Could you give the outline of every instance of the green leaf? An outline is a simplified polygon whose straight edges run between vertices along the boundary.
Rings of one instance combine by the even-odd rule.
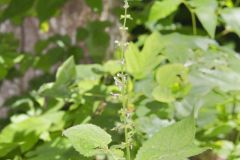
[[[109,160],[125,160],[124,156],[124,152],[122,150],[118,149],[111,148],[110,151],[111,152],[107,155],[108,159]]]
[[[103,66],[104,67],[104,71],[112,74],[113,75],[121,71],[121,63],[117,60],[110,60],[106,62],[105,62]]]
[[[155,21],[165,18],[171,14],[178,9],[178,7],[181,3],[183,1],[179,0],[164,0],[162,1],[156,1],[151,8],[149,16],[149,21]]]
[[[215,41],[205,37],[197,36],[192,36],[181,34],[176,33],[172,33],[172,34],[165,35],[161,38],[163,39],[159,45],[160,45],[164,48],[163,53],[170,62],[178,62],[185,63],[188,61],[189,61],[196,56],[196,53],[192,51],[195,50],[202,50],[206,51],[211,46],[215,46],[217,45]]]
[[[240,17],[239,19],[240,12],[240,8],[226,8],[222,10],[221,15],[223,19],[226,24],[226,29],[234,32],[237,33],[238,36],[240,36]]]
[[[193,117],[189,117],[168,127],[162,129],[151,138],[145,142],[138,152],[136,158],[136,160],[146,160],[144,159],[151,160],[183,160],[187,158],[198,154],[201,153],[207,149],[205,148],[200,148],[195,145],[194,144],[195,131],[196,131],[194,119]]]
[[[65,61],[59,68],[57,72],[56,78],[56,82],[54,83],[48,83],[41,86],[39,90],[40,93],[46,96],[62,97],[66,97],[69,96],[70,92],[68,88],[69,86],[70,85],[75,81],[77,73],[76,74],[76,69],[74,59],[75,58],[71,57]]]
[[[162,48],[162,45],[159,45],[161,37],[159,34],[159,33],[156,32],[154,33],[148,37],[143,48],[141,52],[139,50],[135,44],[131,43],[128,48],[125,55],[126,61],[127,70],[137,79],[139,79],[143,78],[153,71],[153,69],[163,61],[164,57],[160,55],[159,54]]]
[[[141,132],[146,133],[147,137],[151,137],[155,134],[160,130],[163,128],[168,126],[174,123],[173,119],[172,121],[171,121],[163,119],[161,119],[157,116],[154,114],[151,115],[142,117],[141,117],[137,119],[135,123],[136,123],[136,129],[140,130]]]
[[[71,57],[67,59],[59,68],[56,75],[56,80],[57,78],[56,83],[59,84],[67,84],[75,80],[76,74],[76,69],[74,59],[75,58]]]
[[[226,70],[214,70],[203,68],[202,67],[199,71],[192,74],[192,84],[202,85],[200,86],[202,87],[206,87],[210,89],[217,88],[225,92],[233,91],[237,91],[240,90],[240,86],[236,85],[239,83],[240,83],[240,76],[239,72],[234,71],[230,69]]]
[[[10,4],[8,6],[5,10],[2,17],[1,16],[1,20],[5,20],[9,18],[13,18],[17,16],[25,14],[28,10],[30,10],[33,5],[35,1],[36,0],[11,0]]]
[[[110,37],[108,33],[106,31],[106,27],[110,26],[110,22],[106,21],[93,21],[87,24],[89,25],[86,26],[86,30],[88,34],[83,36],[88,36],[84,39],[89,52],[89,53],[94,62],[101,62],[101,59],[102,61],[104,57],[107,49],[109,45]],[[79,36],[81,37],[77,37],[81,39],[84,37]]]
[[[157,100],[163,102],[172,102],[177,98],[183,97],[183,96],[187,94],[190,88],[190,85],[188,79],[188,69],[186,68],[181,64],[169,64],[159,68],[157,71],[156,77],[158,85],[157,88],[154,89],[153,93],[153,97]]]
[[[214,38],[217,24],[217,12],[218,4],[216,0],[193,0],[195,1],[190,1],[191,5],[195,8],[194,12],[195,11],[201,23],[211,37]]]
[[[55,65],[58,61],[59,63],[59,60],[63,59],[64,54],[65,52],[63,48],[57,47],[56,48],[52,48],[48,50],[46,54],[39,56],[39,58],[35,65],[35,67],[42,70],[46,72],[50,72],[49,71],[53,65]]]
[[[50,128],[51,124],[48,120],[41,117],[34,117],[32,118],[28,118],[22,121],[17,123],[13,123],[7,126],[1,131],[0,138],[0,146],[4,146],[4,150],[0,150],[0,157],[1,157],[7,154],[15,148],[20,147],[21,151],[23,152],[27,151],[33,147],[37,142],[39,139],[41,134],[46,131]]]
[[[87,29],[80,27],[77,29],[76,38],[79,42],[80,41],[85,40],[88,36],[89,34]]]
[[[91,89],[98,84],[99,84],[100,80],[100,79],[102,76],[103,75],[99,74],[103,72],[103,67],[101,65],[95,64],[89,64],[87,65],[80,65],[76,66],[76,73],[77,71],[76,79],[77,85],[80,93],[83,93]]]
[[[38,0],[37,4],[36,5],[36,10],[39,18],[41,22],[45,21],[47,20],[57,12],[60,7],[64,5],[67,0],[52,0],[48,1]]]
[[[70,128],[64,131],[63,134],[69,139],[73,146],[78,152],[87,157],[93,156],[102,152],[100,151],[108,148],[108,144],[112,141],[111,138],[111,136],[102,129],[100,127],[90,124],[81,124],[83,125],[78,125]]]
[[[34,150],[26,154],[27,160],[77,160],[82,159],[80,160],[85,160],[85,158],[80,155],[72,148],[70,143],[65,139],[59,137],[51,142],[40,145]]]

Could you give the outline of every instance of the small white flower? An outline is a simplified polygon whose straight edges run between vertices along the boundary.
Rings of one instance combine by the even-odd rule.
[[[124,9],[128,9],[130,7],[127,0],[125,0],[124,3],[125,3],[123,7]]]

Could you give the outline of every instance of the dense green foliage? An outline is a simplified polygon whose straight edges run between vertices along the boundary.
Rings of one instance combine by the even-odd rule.
[[[167,0],[137,1],[131,0],[129,12],[133,18],[127,25],[129,29],[129,44],[126,50],[126,70],[129,75],[127,86],[128,92],[128,112],[133,115],[134,139],[131,151],[131,159],[140,160],[169,160],[204,159],[217,159],[240,160],[240,57],[238,53],[239,49],[240,23],[240,0]],[[117,49],[113,59],[106,61],[106,54],[110,39],[106,29],[113,24],[109,22],[96,20],[77,30],[76,41],[86,43],[92,63],[88,64],[83,64],[84,55],[81,46],[72,44],[69,35],[54,35],[45,40],[41,40],[36,43],[34,54],[18,51],[19,43],[11,33],[0,34],[0,84],[5,80],[10,80],[21,76],[30,68],[41,70],[43,74],[30,82],[29,91],[18,96],[7,100],[5,105],[9,108],[9,118],[0,121],[0,159],[23,160],[83,160],[88,159],[107,160],[123,160],[127,158],[124,148],[124,133],[119,116],[121,102],[111,93],[118,93],[118,88],[114,83],[113,77],[122,70],[119,50]],[[10,20],[14,25],[21,25],[25,17],[32,16],[40,20],[39,30],[43,30],[51,17],[59,15],[62,7],[68,0],[1,0],[0,5],[0,21]],[[103,11],[103,4],[101,0],[85,0],[88,6],[99,15]],[[122,4],[112,12],[118,16],[123,12]],[[52,67],[62,62],[56,73],[52,74]]]

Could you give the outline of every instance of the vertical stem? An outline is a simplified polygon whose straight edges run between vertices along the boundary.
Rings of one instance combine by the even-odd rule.
[[[123,114],[122,112],[124,127],[125,140],[126,148],[126,156],[127,160],[131,160],[131,155],[129,143],[129,139],[132,137],[129,137],[128,122],[127,112],[128,102],[128,77],[126,74],[126,82],[122,76],[122,80],[124,82],[123,87],[121,91],[122,104]],[[126,25],[128,16],[128,12],[129,5],[127,0],[125,0],[124,3],[124,15],[120,17],[123,18],[123,24],[121,28],[120,27],[122,38],[122,39],[120,43],[121,49],[121,74],[124,75],[126,70],[125,52],[127,45],[127,37],[126,33],[127,29]]]
[[[196,35],[197,35],[197,31],[196,22],[196,18],[194,13],[191,9],[190,13],[191,12],[192,25],[193,29],[193,34]]]
[[[192,24],[193,30],[193,34],[196,35],[197,33],[197,27],[195,14],[192,8],[190,7],[192,6],[189,6],[188,2],[187,2],[184,0],[182,0],[182,3],[186,6],[189,11],[191,15]]]

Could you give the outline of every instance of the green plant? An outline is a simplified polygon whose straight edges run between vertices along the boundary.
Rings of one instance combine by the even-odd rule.
[[[122,159],[131,160],[131,150],[133,147],[134,139],[133,139],[135,130],[134,125],[132,118],[133,114],[133,108],[130,108],[129,103],[129,87],[128,89],[129,76],[127,75],[126,54],[126,50],[128,46],[127,38],[126,34],[128,30],[127,23],[127,19],[132,19],[130,14],[127,13],[129,6],[128,0],[124,0],[124,14],[120,16],[123,21],[123,25],[120,27],[122,40],[114,42],[120,47],[121,57],[121,71],[114,77],[115,85],[117,86],[120,93],[113,93],[113,97],[114,96],[121,99],[122,107],[120,110],[120,119],[122,124],[119,125],[114,129],[119,130],[123,130],[125,138],[125,142],[118,146],[114,146],[108,150],[108,146],[111,141],[111,136],[101,129],[94,125],[88,124],[86,125],[84,124],[72,127],[64,131],[64,135],[68,137],[75,148],[78,151],[82,154],[87,157],[95,156],[101,154],[101,152],[105,153],[109,159]],[[148,160],[166,160],[164,159],[173,160],[177,158],[182,159],[187,158],[196,154],[199,154],[207,149],[201,149],[197,147],[193,144],[195,133],[195,126],[193,117],[192,117],[169,127],[170,128],[164,128],[153,137],[148,140],[138,152],[136,160],[150,159]],[[121,157],[114,152],[119,152],[126,147],[125,159],[121,153]],[[183,68],[177,66],[176,69],[179,70],[176,74],[181,74]],[[177,130],[182,130],[183,132],[176,135],[175,134]],[[183,139],[182,142],[178,139]],[[132,54],[130,51],[128,54]],[[162,93],[159,90],[158,93]],[[161,141],[160,145],[158,142]],[[174,76],[176,76],[174,72]]]
[[[239,1],[229,0],[154,0],[150,1],[125,1],[125,9],[117,3],[109,14],[117,14],[123,22],[120,32],[122,40],[116,41],[118,47],[112,59],[102,62],[105,56],[106,49],[113,34],[112,29],[115,25],[107,21],[101,21],[93,19],[85,19],[87,24],[75,29],[76,35],[64,35],[54,34],[37,42],[31,54],[18,50],[21,46],[12,34],[1,34],[0,43],[0,84],[12,82],[24,75],[28,69],[40,71],[41,75],[28,83],[29,88],[15,97],[9,97],[4,104],[8,110],[8,117],[0,121],[0,159],[25,160],[141,160],[214,160],[219,159],[238,160],[240,156],[240,106],[240,60],[238,43],[239,39]],[[6,19],[16,25],[22,25],[23,19],[34,16],[40,22],[38,30],[43,34],[51,24],[49,19],[61,14],[63,5],[71,1],[52,1],[46,2],[47,10],[41,0],[35,0],[33,4],[23,0],[20,6],[16,0],[5,0],[0,2],[0,20]],[[103,4],[101,0],[86,0],[86,7],[89,6],[88,12],[94,12],[94,18],[98,19],[99,15],[106,12],[107,4]]]

